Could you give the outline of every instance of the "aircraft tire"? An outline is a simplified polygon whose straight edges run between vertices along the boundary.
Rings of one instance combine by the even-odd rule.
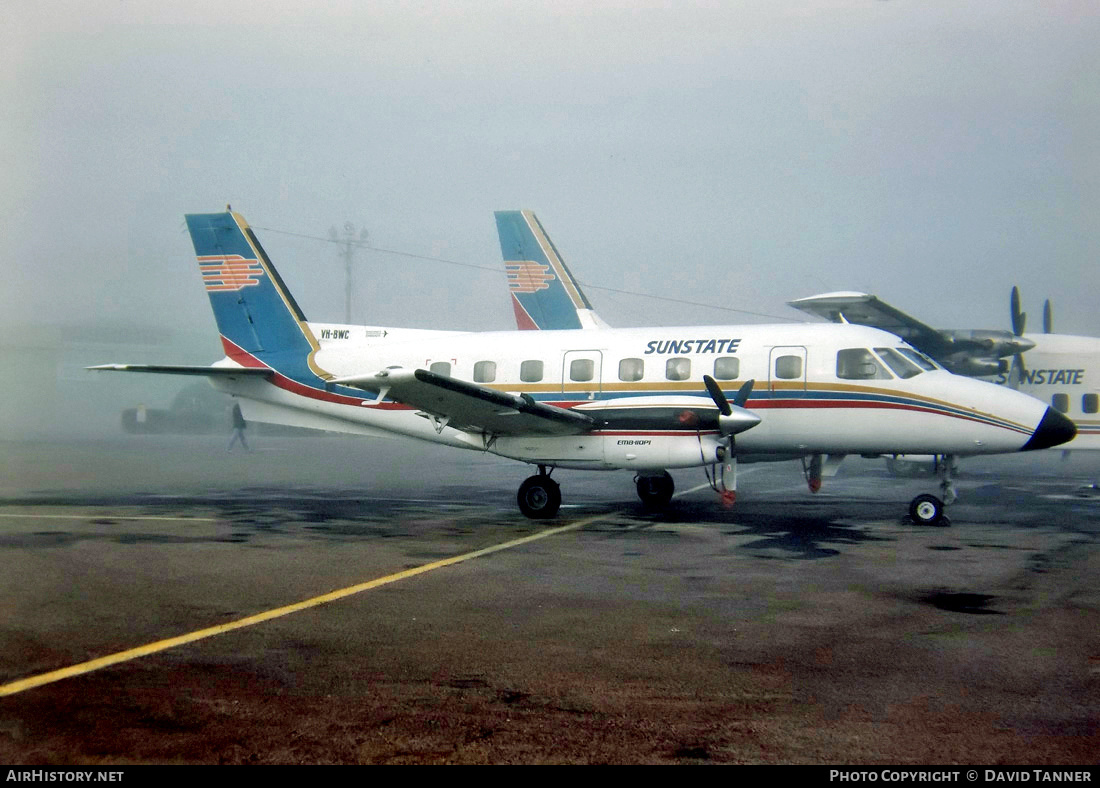
[[[521,485],[517,494],[517,502],[522,514],[531,519],[548,519],[554,517],[560,508],[561,500],[560,486],[547,475],[541,474],[527,478]]]
[[[637,476],[636,481],[637,493],[643,504],[647,509],[658,510],[665,508],[671,501],[675,488],[674,482],[670,474],[666,471],[659,475]]]
[[[929,494],[922,494],[913,499],[909,506],[909,515],[912,521],[919,525],[939,525],[948,523],[944,513],[944,503],[938,498]]]

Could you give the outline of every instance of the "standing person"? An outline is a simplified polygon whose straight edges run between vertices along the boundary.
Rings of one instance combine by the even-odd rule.
[[[242,414],[239,404],[235,403],[233,407],[232,414],[233,433],[227,449],[231,450],[238,441],[246,451],[250,450],[245,438],[244,430],[248,426]]]

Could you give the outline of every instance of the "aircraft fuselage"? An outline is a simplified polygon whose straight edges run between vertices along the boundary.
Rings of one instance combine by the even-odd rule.
[[[318,344],[310,365],[322,375],[313,382],[283,378],[216,379],[216,386],[241,398],[246,419],[367,433],[393,433],[454,446],[488,451],[522,461],[573,468],[649,471],[714,464],[724,439],[713,422],[688,417],[679,429],[637,419],[638,407],[657,413],[696,413],[715,409],[702,383],[703,374],[714,376],[724,390],[735,391],[744,380],[757,381],[745,407],[763,417],[760,424],[735,439],[738,455],[789,457],[823,454],[929,453],[967,455],[1016,451],[1026,446],[1044,415],[1045,405],[1011,390],[934,369],[903,379],[888,373],[872,380],[839,376],[838,353],[845,350],[906,347],[896,337],[876,329],[847,325],[795,324],[472,333],[308,324]],[[384,400],[362,390],[325,381],[389,367],[431,370],[500,391],[527,395],[537,401],[598,416],[629,407],[636,417],[579,435],[489,436],[456,429],[431,418],[431,413]]]

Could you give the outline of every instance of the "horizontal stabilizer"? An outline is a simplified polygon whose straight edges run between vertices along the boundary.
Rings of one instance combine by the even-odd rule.
[[[90,370],[136,372],[214,377],[264,376],[273,374],[273,370],[265,367],[228,367],[176,365],[111,364],[106,364],[85,368]]]

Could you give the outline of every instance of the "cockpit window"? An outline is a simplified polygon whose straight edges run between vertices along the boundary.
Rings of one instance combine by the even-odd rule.
[[[891,375],[868,349],[862,348],[854,348],[837,351],[837,377],[841,379],[865,380],[882,379],[891,379]]]
[[[905,347],[898,347],[897,351],[926,371],[931,371],[937,368],[936,364],[931,359],[911,348]]]
[[[874,348],[875,353],[882,359],[899,378],[906,379],[913,377],[921,373],[922,370],[913,363],[908,360],[895,350],[888,348]]]

